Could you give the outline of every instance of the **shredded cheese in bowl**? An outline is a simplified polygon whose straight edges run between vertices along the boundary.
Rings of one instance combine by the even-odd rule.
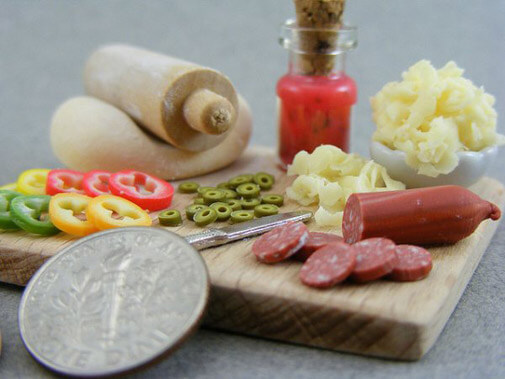
[[[448,174],[456,168],[459,162],[457,151],[479,151],[489,146],[505,144],[505,136],[496,132],[497,113],[493,107],[495,99],[482,88],[478,88],[469,80],[463,77],[463,71],[452,60],[439,70],[435,69],[429,61],[421,60],[402,74],[402,81],[387,83],[371,100],[374,121],[378,127],[372,139],[394,150],[400,150],[406,152],[406,163],[420,174],[436,178],[439,174]]]

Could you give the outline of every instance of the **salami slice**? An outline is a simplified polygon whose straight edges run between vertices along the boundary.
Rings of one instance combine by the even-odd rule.
[[[410,245],[398,245],[395,249],[397,259],[393,269],[390,275],[391,279],[398,281],[415,281],[426,277],[432,269],[432,261],[430,252],[421,247]]]
[[[357,197],[351,195],[348,199],[345,207],[342,222],[342,231],[343,237],[345,242],[351,244],[356,242],[362,239],[362,235],[364,228],[363,220],[361,218],[361,211],[359,202]]]
[[[354,247],[343,242],[333,242],[317,250],[309,257],[300,270],[300,278],[302,282],[308,286],[319,288],[327,288],[345,280],[352,272],[356,264],[356,255]]]
[[[352,279],[358,282],[368,282],[382,277],[390,273],[393,269],[396,263],[395,243],[387,238],[371,238],[359,242],[352,245],[356,252],[356,265],[352,273]]]
[[[279,262],[288,258],[297,252],[306,242],[308,235],[307,227],[301,222],[294,222],[276,228],[258,238],[252,246],[252,250],[258,260],[264,263],[274,263]]]
[[[343,238],[335,234],[318,232],[309,232],[307,240],[305,244],[297,253],[293,255],[293,259],[304,262],[311,256],[313,252],[331,243],[336,242],[343,242]]]

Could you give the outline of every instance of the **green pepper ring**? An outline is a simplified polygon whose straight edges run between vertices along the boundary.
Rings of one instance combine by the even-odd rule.
[[[42,214],[48,212],[49,204],[51,197],[47,195],[33,195],[29,196],[18,196],[13,199],[10,205],[10,215],[15,224],[25,231],[35,234],[50,236],[59,233],[59,229],[55,227],[48,217],[44,220],[40,220]]]
[[[14,230],[19,229],[18,225],[13,221],[10,212],[10,205],[13,199],[19,196],[23,195],[19,193],[14,191],[0,189],[0,229],[7,230]]]

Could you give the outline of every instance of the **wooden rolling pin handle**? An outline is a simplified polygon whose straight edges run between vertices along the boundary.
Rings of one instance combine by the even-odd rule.
[[[225,132],[235,123],[237,115],[233,105],[225,97],[221,96],[214,92],[207,89],[200,89],[193,92],[185,101],[183,107],[183,114],[188,124],[194,129],[206,134],[221,134]]]

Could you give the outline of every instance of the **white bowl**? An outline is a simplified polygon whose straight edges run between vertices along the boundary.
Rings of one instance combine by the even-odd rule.
[[[416,170],[407,165],[405,161],[406,153],[400,150],[393,150],[376,141],[372,141],[370,145],[370,153],[373,160],[386,167],[388,173],[392,178],[404,182],[408,188],[426,187],[452,184],[467,187],[478,181],[485,173],[497,155],[498,147],[494,146],[489,147],[477,152],[471,151],[458,152],[459,161],[458,165],[452,172],[434,177],[418,174]]]

